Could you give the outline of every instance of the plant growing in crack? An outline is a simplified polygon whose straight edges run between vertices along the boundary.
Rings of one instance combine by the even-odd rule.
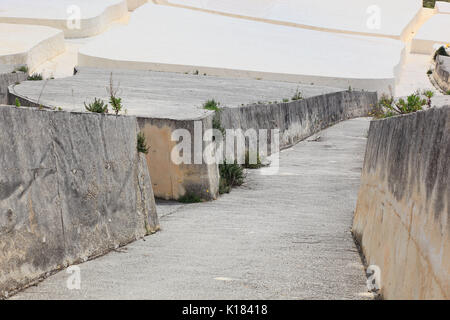
[[[149,148],[147,145],[146,139],[144,134],[141,132],[139,132],[137,136],[137,151],[140,153],[148,154]]]
[[[401,98],[396,101],[392,96],[383,95],[377,104],[373,108],[369,114],[370,115],[376,118],[386,118],[398,115],[406,114],[416,112],[422,110],[424,106],[432,107],[432,97],[434,96],[434,92],[430,90],[425,90],[421,92],[419,90],[405,98]]]
[[[86,104],[86,101],[84,104],[87,111],[95,113],[108,113],[108,106],[104,101],[100,99],[94,98],[94,100],[92,103]]]
[[[33,73],[33,74],[28,76],[27,80],[32,81],[36,81],[43,80],[43,78],[42,74],[37,73]]]
[[[299,88],[297,88],[295,93],[294,95],[291,99],[292,101],[301,100],[303,99],[303,95],[302,94],[299,90]]]
[[[109,86],[107,89],[108,94],[110,98],[109,102],[112,108],[116,115],[118,115],[121,110],[123,109],[122,102],[121,98],[117,96],[120,90],[120,84],[119,82],[116,86],[114,83],[113,77],[113,73],[111,71],[110,77],[110,81]]]
[[[431,100],[434,95],[434,92],[430,90],[426,90],[421,93],[426,97],[427,101],[427,104],[430,109],[431,107],[432,102]]]
[[[14,70],[15,72],[20,71],[18,72],[28,73],[28,71],[29,71],[27,66],[25,65],[21,65],[23,66],[18,67]]]
[[[201,198],[197,195],[193,193],[189,193],[189,192],[179,198],[178,201],[182,203],[188,204],[193,203],[198,203],[202,202]]]

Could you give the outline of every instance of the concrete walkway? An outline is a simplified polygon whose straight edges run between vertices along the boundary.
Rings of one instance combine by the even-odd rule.
[[[350,231],[355,206],[369,123],[368,119],[355,119],[341,123],[321,132],[319,141],[305,141],[281,153],[279,175],[261,176],[258,170],[249,172],[246,184],[215,201],[201,204],[182,205],[165,202],[159,205],[162,231],[97,259],[81,264],[81,290],[68,290],[65,283],[70,275],[63,271],[11,298],[14,299],[114,299],[118,298],[153,299],[358,299],[371,297],[366,292],[364,270]]]
[[[438,96],[439,93],[430,81],[427,72],[431,67],[431,55],[413,54],[410,53],[406,55],[405,63],[402,68],[402,71],[397,84],[395,93],[396,97],[402,97],[407,96],[413,93],[417,90],[421,91],[424,90],[433,90]]]

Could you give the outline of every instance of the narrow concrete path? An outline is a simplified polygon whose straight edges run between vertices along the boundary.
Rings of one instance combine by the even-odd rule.
[[[418,90],[420,91],[425,90],[430,90],[434,91],[438,95],[440,95],[439,91],[435,88],[429,79],[427,72],[431,67],[431,56],[427,55],[418,54],[414,54],[408,53],[406,56],[405,63],[402,68],[399,80],[396,86],[396,93],[395,91],[397,97],[404,97],[409,95],[413,93]]]
[[[162,231],[97,259],[81,264],[81,290],[68,290],[66,284],[69,274],[63,271],[11,298],[13,299],[114,299],[119,298],[150,299],[367,299],[364,270],[350,231],[359,184],[369,120],[361,118],[341,123],[319,133],[320,139],[315,142],[304,141],[281,153],[279,175],[261,176],[258,170],[249,172],[246,184],[213,202],[188,205],[165,203],[160,204]]]

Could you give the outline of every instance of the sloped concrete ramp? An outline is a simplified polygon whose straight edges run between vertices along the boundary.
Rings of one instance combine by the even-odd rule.
[[[13,299],[240,299],[358,299],[371,297],[366,292],[364,270],[350,231],[359,183],[369,121],[364,117],[340,123],[320,133],[321,138],[314,142],[305,141],[281,153],[279,175],[267,176],[259,175],[259,171],[250,171],[245,185],[216,201],[201,204],[181,205],[168,202],[160,204],[158,208],[161,218],[162,231],[150,237],[95,260],[81,264],[81,290],[68,290],[66,284],[69,274],[63,271],[13,297]]]

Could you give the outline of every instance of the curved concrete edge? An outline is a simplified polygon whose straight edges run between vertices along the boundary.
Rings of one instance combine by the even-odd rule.
[[[381,269],[381,294],[386,299],[449,299],[450,287],[450,227],[449,178],[450,156],[450,106],[446,106],[382,120],[371,121],[353,226],[353,233],[360,244],[368,265],[376,265]]]
[[[24,52],[20,52],[13,54],[0,56],[0,63],[4,64],[15,65],[27,65],[30,73],[31,73],[35,70],[37,66],[65,52],[66,48],[63,32],[55,29],[54,35],[48,38],[43,40],[32,47],[28,51]]]
[[[332,94],[317,96],[300,101],[282,104],[258,105],[235,108],[223,108],[223,118],[227,116],[231,119],[240,118],[234,122],[239,127],[223,122],[227,128],[240,128],[244,129],[250,126],[248,118],[260,119],[260,122],[250,124],[256,129],[272,129],[276,127],[282,129],[282,147],[285,147],[302,139],[336,122],[355,117],[367,116],[370,109],[377,101],[377,93],[345,91]],[[206,115],[196,118],[183,120],[143,117],[137,117],[137,121],[141,131],[145,134],[150,149],[147,155],[147,164],[152,180],[155,197],[165,199],[172,199],[176,200],[187,193],[193,193],[206,200],[216,199],[218,195],[219,177],[217,164],[184,164],[176,165],[171,160],[171,153],[173,148],[178,142],[171,139],[173,132],[177,130],[186,130],[192,138],[196,136],[196,125],[203,133],[212,127],[213,113],[211,112]],[[14,84],[10,88],[10,104],[17,98],[23,106],[39,106],[39,102],[20,95],[14,92]],[[204,141],[201,150],[205,150],[210,143]],[[192,144],[191,156],[197,152]],[[286,122],[279,121],[286,118]]]
[[[367,116],[372,107],[377,101],[377,93],[350,91],[342,91],[287,103],[263,105],[252,105],[236,108],[223,108],[219,113],[220,121],[224,129],[252,129],[256,130],[280,128],[280,148],[286,148],[338,122],[353,118]],[[155,197],[166,199],[178,199],[187,193],[195,194],[206,200],[212,200],[218,198],[219,180],[218,164],[174,164],[171,160],[171,152],[178,141],[173,141],[171,137],[175,130],[186,130],[193,138],[201,129],[202,133],[212,128],[213,113],[204,117],[193,120],[179,120],[138,117],[138,122],[140,129],[145,135],[150,147],[147,157],[148,168],[152,179]],[[206,150],[211,142],[203,142],[201,148],[197,151],[194,143],[191,144],[191,156],[195,157],[196,152]],[[271,138],[269,134],[267,143],[270,145]]]
[[[371,109],[377,102],[377,95],[375,92],[341,91],[290,102],[277,104],[261,105],[256,104],[237,108],[223,108],[219,114],[221,124],[224,129],[241,129],[244,131],[251,129],[257,130],[264,129],[280,129],[280,139],[279,143],[281,148],[287,148],[324,129],[341,121],[359,117],[367,117]],[[268,145],[270,145],[271,138],[268,136]]]
[[[65,38],[83,38],[95,36],[107,30],[111,23],[128,15],[128,8],[126,0],[124,0],[107,7],[103,12],[103,13],[97,16],[81,19],[80,24],[80,29],[73,29],[68,27],[67,19],[41,19],[31,18],[9,17],[0,17],[0,22],[5,23],[24,24],[41,25],[55,28],[63,31]]]
[[[168,2],[167,0],[153,0],[155,4],[163,5],[187,9],[209,13],[214,14],[247,20],[256,21],[304,29],[324,32],[347,35],[365,36],[386,38],[405,41],[407,38],[410,32],[416,28],[423,8],[420,8],[413,20],[409,23],[399,35],[382,34],[374,32],[362,32],[345,30],[343,29],[329,28],[297,23],[278,20],[268,19],[230,13],[208,9]]]
[[[450,92],[450,57],[440,56],[438,56],[436,60],[436,65],[435,70],[433,73],[433,78],[436,82],[439,87],[445,92]]]
[[[0,104],[8,104],[8,96],[9,92],[8,90],[10,85],[13,85],[18,82],[25,81],[27,78],[27,74],[19,71],[15,71],[15,66],[8,66],[0,65]]]
[[[0,166],[2,184],[0,188],[0,256],[0,298],[40,280],[57,270],[101,255],[159,230],[159,223],[145,157],[136,151],[138,127],[135,117],[49,111],[30,108],[19,108],[8,106],[0,106],[0,148],[2,155]]]
[[[398,65],[393,69],[393,78],[373,79],[343,78],[309,75],[287,74],[242,70],[220,68],[199,66],[170,64],[132,61],[116,60],[88,55],[81,52],[78,53],[78,62],[79,66],[109,69],[149,70],[155,71],[179,73],[191,73],[196,70],[201,74],[232,78],[261,79],[265,80],[289,82],[308,84],[312,84],[320,86],[326,86],[347,89],[350,87],[357,90],[375,91],[381,94],[384,93],[388,94],[395,93],[395,86],[397,82],[404,62],[405,54],[405,50],[403,50]]]

